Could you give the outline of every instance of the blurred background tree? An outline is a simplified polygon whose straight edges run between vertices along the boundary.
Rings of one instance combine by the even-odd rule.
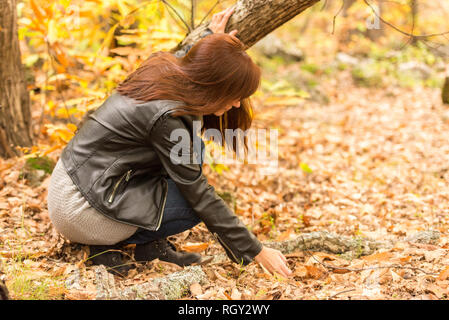
[[[31,133],[31,119],[29,95],[26,87],[25,78],[21,61],[21,57],[18,38],[18,31],[16,15],[16,0],[0,0],[0,103],[0,157],[11,157],[19,154],[18,150],[13,146],[31,146],[32,142]]]

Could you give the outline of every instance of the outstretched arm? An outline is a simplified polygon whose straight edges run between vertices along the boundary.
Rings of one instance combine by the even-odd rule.
[[[204,38],[208,35],[215,33],[224,33],[227,23],[230,17],[234,11],[234,6],[224,10],[220,12],[213,15],[210,23],[200,36],[200,38]],[[175,56],[179,58],[183,57],[190,50],[193,45],[187,45],[182,49],[175,52]],[[235,36],[239,32],[235,29],[230,32],[229,35]]]
[[[184,124],[190,120],[183,116],[175,117],[165,113],[156,121],[149,134],[148,142],[155,151],[169,176],[176,184],[181,193],[200,219],[204,222],[208,229],[217,239],[225,250],[229,258],[237,263],[245,265],[252,261],[260,252],[263,246],[231,210],[221,197],[216,194],[214,187],[209,184],[202,171],[202,165],[193,162],[194,152],[193,143],[184,145],[182,149],[183,156],[193,161],[174,162],[172,158],[174,150],[179,150],[180,142],[171,140],[172,133],[180,129],[191,130]]]

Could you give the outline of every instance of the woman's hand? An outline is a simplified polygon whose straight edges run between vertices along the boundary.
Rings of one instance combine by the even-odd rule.
[[[287,261],[284,255],[278,250],[272,249],[273,248],[268,248],[264,246],[259,254],[255,257],[255,261],[263,265],[268,271],[272,272],[276,272],[285,277],[289,277],[292,273],[290,269],[287,267],[286,263]]]
[[[226,25],[235,8],[234,7],[230,7],[230,8],[224,10],[213,15],[210,23],[208,27],[215,33],[224,33]],[[238,32],[237,29],[235,29],[228,33],[234,36]]]

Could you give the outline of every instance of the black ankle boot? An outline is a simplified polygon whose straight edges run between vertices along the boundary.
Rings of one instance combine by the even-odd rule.
[[[89,248],[90,252],[89,259],[93,265],[102,265],[106,266],[108,271],[114,274],[122,276],[126,276],[128,272],[131,267],[128,265],[124,265],[121,253],[116,250],[120,250],[119,246],[113,245],[90,245]]]
[[[160,239],[144,244],[136,245],[135,252],[134,256],[136,261],[140,262],[145,261],[149,261],[153,260],[157,258],[162,261],[171,262],[183,267],[190,265],[194,263],[200,262],[202,259],[201,255],[197,253],[177,252],[175,246],[171,243],[165,239]]]

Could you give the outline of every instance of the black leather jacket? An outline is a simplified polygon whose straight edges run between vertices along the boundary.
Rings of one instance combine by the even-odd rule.
[[[180,191],[199,217],[223,247],[232,261],[246,265],[261,251],[262,245],[238,218],[207,181],[200,164],[176,164],[170,160],[170,151],[179,141],[170,141],[170,135],[173,130],[180,128],[187,129],[193,138],[193,120],[201,120],[201,117],[189,115],[175,117],[170,114],[173,107],[184,103],[179,101],[167,100],[156,100],[140,103],[114,92],[87,120],[64,149],[61,157],[67,171],[79,190],[92,206],[107,217],[117,221],[150,230],[159,230],[167,194],[167,177],[173,179]],[[192,146],[189,150],[190,156],[198,156]]]

